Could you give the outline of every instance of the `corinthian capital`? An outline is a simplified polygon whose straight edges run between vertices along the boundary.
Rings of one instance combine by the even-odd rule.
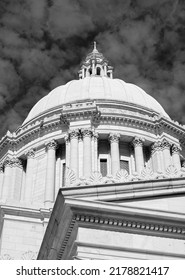
[[[69,133],[70,137],[70,139],[78,139],[80,132],[79,134],[79,129],[75,129],[73,131],[72,129]]]
[[[111,142],[117,142],[118,143],[120,138],[120,134],[116,133],[111,133],[109,136],[110,143]]]
[[[143,146],[144,139],[143,138],[135,137],[132,142],[133,146],[135,147],[139,146]]]
[[[0,163],[0,173],[3,173],[3,163]]]
[[[84,129],[82,130],[81,130],[83,138],[84,137],[91,137],[92,135],[92,130],[90,129]]]
[[[170,149],[170,145],[171,146],[169,142],[165,139],[164,138],[161,145],[163,149],[167,148]]]
[[[157,151],[161,150],[162,146],[160,145],[162,145],[160,141],[157,141],[159,142],[154,142],[156,143],[152,144],[151,149],[152,154],[153,153]]]
[[[56,150],[57,148],[57,142],[54,140],[49,141],[51,142],[46,143],[46,146],[47,150],[51,149]]]
[[[34,158],[35,156],[35,150],[34,149],[30,149],[30,150],[26,152],[27,159],[28,158]]]
[[[173,144],[172,147],[172,154],[176,153],[179,154],[181,150],[180,146],[179,146],[175,144]]]

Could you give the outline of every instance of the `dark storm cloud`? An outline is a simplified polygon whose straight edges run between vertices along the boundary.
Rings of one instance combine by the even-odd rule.
[[[37,101],[55,87],[77,77],[80,62],[91,49],[93,40],[97,40],[99,49],[115,68],[114,76],[136,84],[140,86],[160,102],[171,117],[181,122],[185,122],[185,96],[184,92],[185,88],[185,5],[184,1],[164,0],[93,0],[89,1],[83,0],[1,0],[0,5],[0,117],[1,121],[0,136],[8,129],[12,131],[23,122],[29,111]]]

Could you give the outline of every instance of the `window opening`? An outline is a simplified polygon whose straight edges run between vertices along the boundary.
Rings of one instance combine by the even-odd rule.
[[[107,176],[107,159],[100,159],[100,171],[103,177]]]
[[[128,173],[129,175],[129,162],[125,160],[120,160],[120,169],[122,170],[126,170]]]

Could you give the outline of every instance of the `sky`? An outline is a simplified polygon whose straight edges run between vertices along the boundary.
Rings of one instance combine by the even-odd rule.
[[[77,73],[84,58],[93,49],[93,41],[97,41],[97,49],[104,54],[114,68],[114,77],[138,85],[155,98],[164,108],[171,118],[185,125],[185,0],[54,0],[0,0],[0,124],[0,139],[9,129],[12,133],[24,120],[35,103],[48,93],[54,88],[78,77]]]

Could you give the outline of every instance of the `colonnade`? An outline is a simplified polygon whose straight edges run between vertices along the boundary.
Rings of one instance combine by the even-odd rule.
[[[153,165],[154,171],[158,171],[165,172],[166,168],[170,165],[174,165],[178,171],[181,169],[180,150],[181,150],[180,146],[175,145],[177,144],[172,144],[172,145],[165,139],[162,140],[164,141],[158,141],[154,143],[151,147],[151,154]]]
[[[76,129],[69,132],[65,138],[66,150],[65,162],[67,167],[73,171],[77,179],[82,176],[88,178],[94,171],[98,171],[98,133],[97,133],[90,129]],[[162,142],[158,141],[151,146],[151,160],[153,164],[153,170],[165,172],[167,167],[172,164],[179,170],[181,169],[180,154],[180,147],[174,144],[172,146],[165,138]],[[22,160],[13,158],[14,159],[6,159],[3,164],[0,165],[0,195],[4,198],[8,197],[12,198],[15,196],[15,190],[12,189],[18,179],[21,184],[21,176],[23,169]],[[52,140],[46,144],[46,171],[44,201],[46,207],[49,207],[54,200],[55,195],[56,157],[57,141]],[[25,185],[23,189],[22,200],[29,201],[33,194],[34,179],[33,172],[35,161],[35,151],[32,149],[26,153],[27,159],[27,165],[25,179]],[[120,148],[119,144],[120,140],[120,134],[116,133],[110,133],[108,139],[110,143],[110,149],[111,171],[112,175],[116,176],[117,171],[120,170]],[[144,139],[137,137],[132,140],[132,145],[134,149],[134,154],[135,163],[134,172],[135,170],[139,175],[144,168],[145,162],[143,150]],[[82,157],[79,159],[79,137],[81,142]],[[12,167],[20,168],[18,169],[22,170],[18,173],[12,172]],[[81,173],[79,173],[79,165],[81,169]],[[16,195],[18,197],[21,195],[17,194]],[[81,165],[79,163],[81,160]]]

